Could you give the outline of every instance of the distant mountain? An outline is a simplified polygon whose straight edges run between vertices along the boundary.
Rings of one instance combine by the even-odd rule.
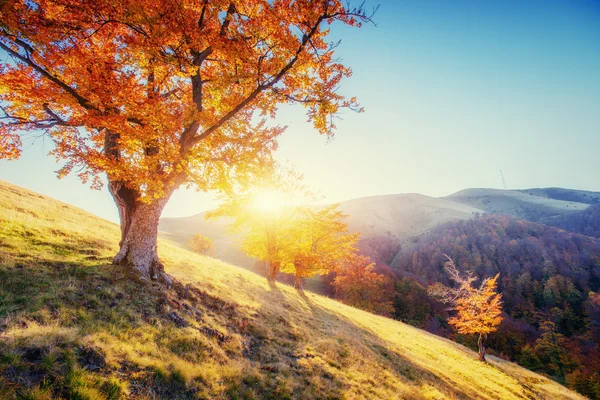
[[[551,199],[575,202],[592,205],[600,204],[600,192],[595,192],[561,188],[538,188],[534,189],[517,190],[518,191],[536,196],[549,198]]]
[[[478,188],[476,189],[466,189],[446,197],[447,200],[477,208],[489,213],[515,217],[532,221],[539,221],[569,214],[581,212],[588,208],[590,204],[600,203],[600,193],[558,188],[515,190],[506,190]]]
[[[400,194],[359,198],[339,203],[342,210],[349,215],[348,221],[350,231],[354,232],[361,231],[362,237],[381,236],[391,236],[394,240],[403,241],[426,232],[436,226],[450,221],[468,219],[483,211],[470,206],[442,199],[416,194]],[[194,234],[200,233],[210,238],[215,244],[216,257],[228,262],[249,267],[253,267],[254,261],[248,258],[237,249],[236,241],[237,237],[227,229],[228,221],[221,219],[205,221],[205,212],[190,217],[176,218],[162,218],[159,227],[162,236],[178,243],[185,245]]]
[[[431,197],[419,194],[398,194],[392,195],[366,197],[340,202],[341,209],[349,215],[348,222],[350,231],[360,231],[366,237],[373,235],[390,235],[400,239],[421,234],[440,224],[454,220],[472,218],[475,214],[482,213],[482,210],[467,205],[461,204],[444,199]]]
[[[506,190],[479,188],[466,189],[446,197],[436,198],[418,194],[400,194],[366,197],[349,200],[340,203],[342,210],[349,215],[348,221],[350,230],[354,232],[360,231],[363,238],[378,236],[385,236],[398,241],[406,249],[406,244],[426,232],[446,222],[469,219],[477,214],[492,213],[545,223],[588,235],[597,230],[594,221],[589,222],[590,216],[595,217],[597,213],[584,213],[591,205],[600,204],[600,192],[595,192],[558,188],[539,188],[519,190]],[[212,239],[215,244],[216,257],[226,261],[249,267],[254,267],[254,261],[245,256],[238,248],[236,242],[239,237],[228,230],[226,219],[205,220],[205,213],[200,213],[189,217],[161,219],[159,227],[161,235],[183,245],[196,233],[200,233]]]

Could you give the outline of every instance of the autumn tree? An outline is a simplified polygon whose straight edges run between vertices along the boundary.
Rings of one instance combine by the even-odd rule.
[[[228,218],[231,222],[231,228],[235,231],[242,234],[242,248],[248,256],[267,262],[269,266],[267,276],[269,282],[274,283],[286,257],[283,252],[283,248],[289,248],[292,232],[291,227],[300,214],[302,209],[314,198],[314,194],[302,183],[302,175],[293,170],[290,166],[278,165],[257,176],[251,181],[233,186],[220,195],[221,203],[217,209],[208,213],[207,218]]]
[[[536,340],[534,350],[535,354],[540,362],[540,366],[543,371],[556,378],[560,381],[564,383],[566,373],[574,369],[575,354],[568,352],[567,338],[558,332],[556,325],[551,321],[543,321],[540,326],[541,336]]]
[[[356,254],[348,258],[342,267],[337,269],[335,278],[333,282],[336,298],[352,306],[371,312],[384,315],[390,315],[393,311],[393,304],[391,300],[391,290],[392,284],[391,279],[374,271],[375,265],[370,258]]]
[[[358,233],[348,233],[348,226],[344,219],[348,216],[339,209],[338,203],[330,206],[320,207],[306,207],[300,208],[287,227],[288,231],[285,236],[286,240],[282,243],[281,252],[283,262],[281,271],[293,273],[295,278],[294,287],[302,292],[305,278],[316,275],[326,274],[337,268],[356,251],[354,246],[359,237]]]
[[[443,302],[450,304],[457,314],[447,321],[456,328],[460,334],[478,334],[479,361],[485,361],[486,352],[485,343],[489,334],[495,331],[502,320],[502,295],[497,292],[497,281],[499,274],[492,278],[485,278],[478,287],[473,285],[476,279],[470,272],[466,276],[462,276],[452,260],[446,255],[445,271],[449,274],[451,280],[457,284],[457,288],[450,288],[437,284],[430,287],[429,293]]]
[[[215,247],[213,241],[209,238],[201,234],[195,234],[188,242],[188,246],[195,252],[202,255],[206,255],[210,256],[214,255]]]
[[[104,175],[119,212],[121,227],[120,249],[113,262],[126,265],[144,279],[169,280],[157,255],[157,228],[160,215],[173,192],[182,185],[195,186],[201,190],[220,189],[235,179],[243,179],[270,162],[276,139],[283,129],[266,123],[266,118],[276,116],[278,104],[301,102],[318,132],[333,135],[335,118],[343,108],[360,110],[354,98],[346,99],[337,91],[341,79],[351,74],[350,69],[339,62],[334,53],[337,43],[328,43],[329,25],[337,21],[354,27],[371,20],[361,6],[353,8],[340,0],[243,0],[132,0],[125,2],[113,0],[15,0],[0,2],[0,47],[6,56],[0,63],[0,157],[14,159],[20,155],[22,138],[29,132],[43,133],[55,143],[51,153],[64,163],[58,176],[74,172],[94,187],[102,186]]]

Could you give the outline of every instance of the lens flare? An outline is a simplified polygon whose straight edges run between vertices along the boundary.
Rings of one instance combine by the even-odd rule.
[[[281,209],[285,207],[286,203],[285,199],[282,193],[278,191],[274,190],[266,190],[256,193],[253,200],[253,208],[264,213],[271,213],[276,212]]]

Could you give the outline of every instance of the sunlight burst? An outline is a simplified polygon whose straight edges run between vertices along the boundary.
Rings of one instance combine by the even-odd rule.
[[[252,205],[254,209],[266,213],[271,213],[276,212],[286,206],[286,202],[283,194],[279,191],[270,189],[256,193],[254,196]]]

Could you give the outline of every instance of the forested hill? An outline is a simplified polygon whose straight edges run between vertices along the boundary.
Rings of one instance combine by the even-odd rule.
[[[546,221],[547,224],[571,231],[598,238],[600,238],[600,205],[594,205],[581,212],[565,215]]]
[[[504,308],[509,317],[502,323],[500,331],[491,337],[490,345],[495,351],[521,363],[529,368],[542,372],[581,391],[592,398],[600,398],[600,265],[600,239],[565,231],[544,225],[503,216],[485,215],[469,220],[451,222],[439,227],[420,238],[413,248],[395,259],[391,266],[403,277],[397,284],[396,314],[399,318],[425,327],[437,333],[454,336],[441,321],[445,319],[445,311],[426,296],[421,288],[435,282],[450,283],[443,267],[445,253],[452,258],[460,269],[472,272],[480,278],[493,276],[500,272],[499,288],[503,294]]]

